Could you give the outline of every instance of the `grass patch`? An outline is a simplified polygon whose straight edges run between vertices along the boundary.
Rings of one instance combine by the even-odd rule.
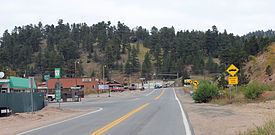
[[[134,44],[135,47],[137,48],[138,45],[139,47],[139,49],[138,58],[141,64],[144,60],[145,54],[150,51],[150,49],[145,47],[144,46],[143,44],[139,44],[139,46],[138,44]]]
[[[216,104],[222,105],[231,104],[239,104],[255,102],[260,102],[264,101],[271,100],[275,99],[275,93],[273,90],[272,92],[272,87],[270,85],[255,83],[257,82],[251,82],[250,84],[241,86],[238,86],[238,90],[236,92],[236,87],[232,87],[232,90],[231,95],[228,88],[225,89],[220,91],[220,96],[211,100],[211,103]]]
[[[211,103],[220,105],[233,104],[241,104],[250,102],[245,98],[245,97],[243,93],[243,85],[242,87],[238,87],[236,91],[236,87],[233,87],[231,92],[231,96],[230,93],[230,92],[228,88],[225,89],[220,91],[220,96],[212,100],[211,99]]]
[[[246,131],[246,132],[238,134],[241,135],[274,135],[275,133],[275,121],[273,120],[266,123],[266,124],[260,127],[256,127],[256,129]]]
[[[260,95],[265,91],[270,91],[273,89],[269,86],[264,84],[261,84],[256,82],[252,82],[248,84],[244,89],[244,94],[247,99],[251,99],[254,100],[258,98],[259,98]]]

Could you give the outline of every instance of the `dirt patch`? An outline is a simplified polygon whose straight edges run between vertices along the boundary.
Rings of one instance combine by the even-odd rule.
[[[275,91],[266,91],[262,93],[260,98],[264,100],[274,100],[275,98]]]
[[[256,127],[256,126],[260,126],[271,119],[275,119],[275,101],[269,101],[260,103],[238,104],[225,105],[223,106],[206,103],[200,104],[194,103],[192,99],[188,94],[184,94],[184,90],[177,90],[177,94],[183,105],[183,107],[188,114],[191,123],[193,127],[194,131],[196,135],[232,135],[240,133]]]
[[[266,75],[266,71],[265,71],[268,65],[270,65],[273,70],[275,69],[275,63],[274,59],[275,53],[275,43],[273,43],[268,47],[267,47],[266,51],[262,53],[260,53],[255,56],[251,56],[249,57],[249,61],[245,64],[244,68],[245,74],[247,74],[249,77],[251,81],[255,81],[268,84],[274,84],[275,80],[275,76],[274,72],[271,76]]]
[[[0,135],[13,135],[27,130],[46,125],[63,120],[69,118],[77,116],[88,112],[93,110],[85,110],[61,109],[53,107],[45,107],[45,108],[41,110],[34,113],[18,113],[14,114],[9,117],[1,117],[0,120]]]

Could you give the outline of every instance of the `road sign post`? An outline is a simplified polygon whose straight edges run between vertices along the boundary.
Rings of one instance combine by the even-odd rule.
[[[198,80],[194,80],[193,82],[194,90],[195,92],[198,88],[199,82]],[[191,82],[192,82],[192,81],[191,80]]]
[[[60,77],[61,79],[61,68],[55,68],[55,78],[59,79]]]
[[[59,81],[59,80],[61,77],[61,68],[55,68],[55,78],[57,78],[56,88],[55,93],[55,98],[59,104],[59,109],[60,107],[61,93],[61,85]]]
[[[46,98],[48,101],[48,80],[50,79],[50,75],[48,74],[46,75],[44,75],[44,79],[46,82],[46,88],[47,86],[46,93]]]
[[[231,101],[232,88],[235,84],[236,86],[236,93],[237,91],[238,77],[239,76],[235,76],[239,70],[234,64],[231,64],[227,69],[226,71],[228,72],[230,76],[228,78],[228,83],[230,86],[229,87],[230,95],[230,99]]]
[[[55,98],[56,100],[59,104],[59,109],[60,107],[61,93],[61,85],[59,81],[59,78],[58,80],[55,87],[56,87],[55,92]]]
[[[234,75],[240,70],[233,64],[231,64],[227,69],[226,71],[232,76],[236,76]]]
[[[231,85],[237,85],[238,83],[238,76],[231,76],[229,77],[228,78],[228,84]]]

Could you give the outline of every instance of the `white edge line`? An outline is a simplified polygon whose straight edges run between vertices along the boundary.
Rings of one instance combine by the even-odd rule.
[[[182,115],[184,127],[185,127],[186,135],[192,135],[190,128],[190,127],[189,123],[185,114],[186,114],[183,109],[181,104],[177,96],[176,95],[175,90],[173,87],[174,94],[177,101],[180,107]]]
[[[43,126],[33,129],[26,131],[18,134],[16,135],[21,135],[31,132],[42,129],[48,127],[62,123],[72,120],[85,116],[91,114],[98,112],[103,110],[103,108],[100,108],[96,110],[85,114],[83,114],[79,116],[78,116],[68,119],[58,122]]]
[[[144,96],[148,96],[152,94],[156,89],[153,90],[149,93]]]

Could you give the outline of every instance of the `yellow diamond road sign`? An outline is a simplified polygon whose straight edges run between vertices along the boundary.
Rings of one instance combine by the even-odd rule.
[[[227,69],[226,71],[232,76],[236,76],[235,75],[239,70],[235,65],[231,64]]]

